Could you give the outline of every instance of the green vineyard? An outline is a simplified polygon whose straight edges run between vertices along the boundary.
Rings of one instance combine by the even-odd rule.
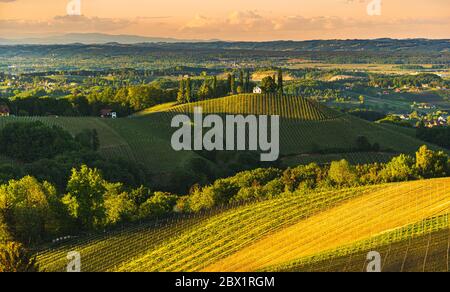
[[[155,112],[176,113],[192,113],[195,107],[202,107],[204,114],[208,113],[242,115],[278,115],[286,119],[304,121],[312,121],[331,120],[337,118],[343,114],[325,107],[320,104],[300,97],[282,95],[241,94],[243,95],[238,95],[181,105],[171,107]],[[136,115],[138,117],[147,116],[145,111]]]
[[[448,214],[442,216],[425,220],[419,222],[393,231],[389,231],[381,235],[344,247],[311,257],[295,262],[275,267],[269,267],[264,271],[291,272],[362,272],[367,271],[367,267],[368,261],[367,256],[369,252],[374,251],[380,253],[382,261],[381,272],[449,272],[450,224]]]
[[[81,254],[84,271],[247,271],[269,270],[281,271],[326,269],[328,264],[346,257],[356,254],[360,254],[370,248],[384,252],[386,247],[400,245],[437,232],[449,231],[448,215],[450,208],[450,179],[429,180],[389,184],[313,193],[308,195],[285,195],[277,198],[235,206],[229,209],[211,211],[206,213],[128,227],[113,232],[71,239],[67,242],[47,247],[38,252],[38,259],[42,267],[49,271],[63,271],[67,263],[66,256],[69,251],[76,251]]]
[[[222,212],[213,216],[209,213],[184,220],[163,224],[163,231],[151,224],[129,229],[107,237],[95,235],[68,245],[44,252],[39,257],[43,267],[52,270],[64,269],[65,255],[71,250],[77,250],[83,255],[85,250],[95,252],[96,256],[100,255],[104,258],[109,258],[111,262],[107,265],[93,266],[89,263],[90,270],[95,271],[101,270],[106,268],[111,269],[121,263],[119,255],[127,255],[121,260],[125,261],[131,258],[130,251],[136,256],[146,253],[148,245],[137,243],[143,240],[155,241],[155,232],[164,236],[157,236],[165,241],[173,239],[185,240],[179,237],[184,233],[195,232],[197,236],[208,230],[208,236],[216,232],[215,228],[227,228],[206,241],[206,245],[220,238],[223,234],[238,230],[243,220],[253,218],[249,223],[248,230],[257,228],[249,234],[241,234],[250,240],[262,230],[267,232],[277,227],[270,225],[276,223],[280,226],[289,222],[288,220],[298,220],[296,215],[306,215],[317,211],[324,207],[361,194],[367,189],[362,188],[357,190],[349,190],[333,193],[329,192],[321,193],[311,197],[288,197],[246,205]],[[268,213],[271,213],[270,224],[259,224],[266,221]],[[130,249],[127,244],[134,246],[142,246],[143,249],[136,248]],[[299,210],[297,205],[305,205]],[[103,246],[104,250],[99,247]],[[279,211],[278,215],[275,211]]]
[[[177,152],[172,149],[170,141],[175,129],[170,127],[172,118],[179,113],[191,114],[195,106],[202,106],[204,113],[233,114],[280,115],[280,143],[281,159],[285,166],[314,161],[323,163],[344,158],[356,163],[384,162],[397,153],[412,153],[425,143],[392,127],[385,127],[337,112],[322,105],[300,97],[269,95],[236,95],[178,106],[172,103],[158,106],[137,114],[129,118],[107,119],[88,117],[73,118],[63,117],[18,117],[0,118],[0,129],[7,123],[40,121],[47,125],[59,125],[74,135],[85,129],[96,129],[99,135],[101,153],[107,158],[114,158],[118,157],[150,166],[155,173],[165,173],[182,168],[193,159],[205,160],[196,153],[187,151]],[[379,153],[354,153],[357,137],[364,136],[372,143],[378,143],[383,150]],[[334,154],[310,154],[313,153],[327,153],[331,151]],[[440,149],[431,144],[430,149]]]

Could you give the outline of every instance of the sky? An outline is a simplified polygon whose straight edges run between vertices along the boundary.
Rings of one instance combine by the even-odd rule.
[[[185,39],[212,39],[248,41],[330,39],[363,39],[387,37],[396,38],[450,38],[450,0],[221,0],[0,0],[0,38],[12,38],[53,35],[72,33],[95,33],[122,34]]]

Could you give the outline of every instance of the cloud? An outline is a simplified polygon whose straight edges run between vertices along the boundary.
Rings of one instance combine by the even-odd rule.
[[[341,18],[337,17],[317,17],[307,18],[300,16],[290,16],[284,18],[280,20],[275,21],[276,25],[275,25],[274,29],[280,31],[299,31],[322,30],[331,30],[345,26],[345,23],[352,22],[349,20],[345,20]]]
[[[212,17],[199,14],[187,21],[168,16],[154,17],[138,17],[130,19],[120,18],[107,18],[80,16],[59,16],[46,20],[33,20],[0,19],[0,36],[5,37],[27,37],[31,35],[43,35],[73,33],[89,33],[93,32],[117,34],[134,34],[159,37],[173,37],[185,39],[258,40],[291,39],[297,40],[312,39],[358,38],[376,38],[381,37],[404,38],[416,37],[437,38],[448,38],[448,31],[450,31],[450,17],[421,17],[395,18],[384,16],[375,18],[371,17],[354,18],[350,17],[324,16],[307,17],[298,14],[278,16],[256,10],[245,10],[243,11],[233,11],[222,17]]]
[[[362,38],[385,37],[412,37],[416,31],[426,37],[431,26],[442,32],[446,28],[450,29],[450,18],[380,18],[376,19],[368,17],[362,18],[346,18],[334,16],[328,16],[306,17],[297,15],[278,17],[267,16],[255,11],[239,11],[231,12],[227,17],[220,19],[197,15],[180,28],[180,32],[190,37],[199,37],[249,40],[256,39],[260,40],[279,39],[306,39],[329,38],[350,38],[355,37]]]
[[[7,20],[9,19],[0,20],[0,33],[22,33],[27,32],[28,34],[37,33],[41,34],[46,33],[60,33],[83,32],[109,32],[125,28],[132,24],[132,20],[108,18],[88,17],[82,15],[78,16],[57,16],[52,19],[44,21]]]
[[[0,0],[0,3],[5,3],[14,2],[17,0]]]
[[[91,17],[87,17],[82,15],[80,16],[56,16],[50,24],[55,25],[61,28],[71,29],[86,30],[95,30],[100,31],[121,29],[131,24],[132,22],[131,20],[121,19],[107,18]]]
[[[273,29],[274,25],[273,21],[261,15],[256,11],[235,11],[230,13],[225,19],[210,18],[202,15],[197,15],[191,20],[181,27],[180,31],[187,33],[211,33],[215,32],[218,33],[231,32],[235,31],[236,33],[247,32],[260,33],[269,29]]]
[[[355,25],[357,21],[344,19],[337,17],[317,17],[289,16],[277,18],[272,18],[261,15],[258,11],[236,11],[231,13],[225,18],[220,20],[198,15],[181,27],[181,32],[194,33],[227,32],[235,32],[236,34],[247,33],[271,33],[274,31],[292,31],[331,30],[345,26]]]
[[[322,17],[308,18],[300,16],[291,16],[279,18],[272,18],[264,16],[256,11],[236,11],[231,13],[224,19],[216,19],[210,18],[200,15],[196,16],[182,27],[180,31],[187,33],[235,33],[236,35],[249,33],[250,34],[270,34],[276,31],[295,31],[316,30],[333,29],[342,26],[344,20],[337,17]]]

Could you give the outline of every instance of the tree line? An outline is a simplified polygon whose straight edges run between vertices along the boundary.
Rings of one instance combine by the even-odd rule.
[[[435,74],[427,73],[422,73],[415,75],[403,75],[395,77],[390,76],[386,75],[379,75],[371,74],[369,77],[369,86],[377,86],[383,88],[387,88],[392,87],[396,88],[409,87],[421,87],[425,85],[429,85],[432,87],[442,86],[441,87],[449,85],[448,81],[446,81],[439,76]]]
[[[155,85],[132,85],[134,86],[112,87],[114,86],[93,87],[88,90],[81,88],[73,90],[69,95],[60,98],[50,97],[46,91],[42,89],[38,89],[18,95],[12,98],[0,98],[0,104],[8,106],[10,110],[11,114],[18,116],[49,116],[53,115],[64,116],[99,116],[102,109],[110,109],[116,112],[121,116],[126,116],[133,113],[155,105],[176,100],[176,90],[170,89],[163,89]]]
[[[147,168],[136,163],[117,158],[106,159],[97,152],[99,145],[98,132],[94,129],[83,129],[74,137],[58,126],[49,127],[40,122],[30,123],[9,123],[0,130],[0,153],[12,159],[14,163],[0,164],[0,184],[29,175],[41,180],[50,181],[59,191],[67,188],[67,180],[73,167],[78,167],[84,164],[101,170],[107,179],[116,182],[122,182],[128,186],[133,187],[139,186],[150,180],[151,176]]]
[[[226,73],[226,80],[219,80],[217,76],[208,76],[205,71],[203,74],[203,79],[201,85],[197,85],[189,76],[180,79],[178,92],[177,96],[177,100],[180,104],[192,102],[229,95],[248,93],[252,92],[254,84],[251,80],[251,74],[249,70],[239,70],[236,77],[236,72]]]
[[[5,241],[17,241],[30,245],[60,236],[82,232],[100,231],[121,223],[142,221],[170,215],[176,212],[197,212],[232,203],[270,198],[289,193],[300,195],[306,195],[312,191],[345,188],[383,183],[442,177],[450,175],[450,159],[444,152],[431,150],[424,146],[416,152],[415,157],[403,154],[393,158],[390,162],[383,164],[378,163],[359,165],[352,165],[345,160],[335,161],[329,165],[321,166],[315,163],[284,169],[269,167],[241,172],[231,177],[219,179],[208,185],[194,185],[186,196],[165,192],[155,192],[144,186],[131,188],[122,183],[108,181],[101,170],[83,164],[72,168],[65,189],[59,190],[52,184],[45,180],[39,180],[31,176],[10,180],[0,185],[0,240]]]
[[[192,102],[229,95],[252,93],[256,83],[252,82],[251,73],[249,70],[240,70],[237,72],[228,73],[226,80],[218,80],[217,76],[210,77],[205,74],[201,85],[195,90],[195,84],[190,77],[182,78],[179,83],[179,87],[177,96],[177,100],[179,104],[189,103]],[[263,93],[274,93],[283,94],[284,92],[283,72],[279,68],[276,75],[264,77],[261,82],[261,88]]]

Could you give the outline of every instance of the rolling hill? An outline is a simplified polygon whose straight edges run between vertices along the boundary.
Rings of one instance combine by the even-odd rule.
[[[117,230],[108,234],[95,234],[89,237],[75,238],[65,243],[49,246],[38,253],[38,259],[42,267],[49,271],[61,271],[65,269],[67,252],[75,250],[81,253],[84,271],[230,271],[287,270],[328,269],[333,261],[339,262],[345,256],[349,264],[349,255],[360,254],[371,248],[379,248],[380,252],[386,252],[386,246],[399,249],[408,242],[410,247],[423,247],[419,239],[425,236],[436,238],[436,242],[429,240],[426,247],[441,248],[446,235],[435,232],[449,232],[448,214],[450,210],[450,180],[445,178],[312,193],[308,195],[285,195],[272,199],[235,206],[229,209],[217,210],[193,216],[174,218],[165,222],[151,223]],[[427,268],[432,269],[435,263],[437,270],[441,270],[440,258],[431,251]],[[423,267],[423,258],[412,257],[411,267]],[[361,258],[354,256],[355,267]]]
[[[174,129],[170,127],[172,118],[179,113],[192,115],[193,107],[202,106],[204,113],[230,114],[280,115],[280,148],[282,165],[287,166],[316,161],[323,163],[343,158],[349,159],[352,163],[384,161],[399,153],[413,153],[422,145],[426,143],[396,129],[381,126],[335,111],[315,102],[300,97],[290,96],[243,94],[182,105],[167,104],[148,109],[129,118],[111,119],[104,119],[89,117],[72,118],[66,117],[18,117],[0,118],[0,129],[5,123],[39,121],[49,125],[58,125],[74,134],[86,129],[97,129],[100,141],[100,153],[107,157],[119,157],[146,165],[155,173],[166,173],[185,168],[190,161],[199,159],[214,168],[214,161],[208,161],[198,153],[191,151],[176,152],[172,148],[170,142]],[[359,136],[365,136],[371,144],[378,143],[382,149],[376,153],[355,153],[356,141]],[[440,149],[431,145],[431,149]]]
[[[217,263],[206,268],[207,271],[249,271],[258,270],[286,262],[296,258],[306,257],[314,254],[368,238],[386,231],[391,230],[417,222],[427,218],[446,214],[450,207],[448,178],[434,183],[419,181],[396,186],[390,189],[385,189],[371,193],[302,221],[249,246],[237,253]]]
[[[108,43],[118,43],[129,46],[124,47],[124,51],[129,51],[134,47],[145,48],[149,50],[161,49],[170,50],[193,50],[197,51],[212,50],[216,51],[220,50],[227,51],[274,51],[287,53],[298,52],[383,52],[387,53],[406,52],[419,52],[423,53],[436,52],[448,52],[450,47],[448,39],[387,39],[389,38],[366,40],[362,39],[358,40],[319,40],[297,41],[232,42],[209,40],[204,41],[194,40],[184,40],[169,38],[160,38],[131,35],[117,35],[86,33],[73,33],[71,34],[48,36],[38,36],[26,38],[0,38],[0,45],[29,45],[36,44],[36,48],[41,48],[45,45],[58,45],[50,49],[59,51],[64,48],[63,44],[80,43],[87,44],[98,44],[98,50],[108,46]]]
[[[306,272],[366,272],[368,263],[367,256],[369,252],[374,251],[378,252],[381,256],[382,261],[381,272],[449,272],[449,255],[450,231],[449,227],[448,214],[441,216],[432,218],[394,230],[372,238],[307,258],[287,264],[268,268],[264,271],[293,272],[301,271]]]
[[[356,118],[330,109],[322,105],[300,97],[288,96],[243,94],[177,106],[152,108],[136,114],[133,118],[156,122],[166,120],[167,124],[175,114],[192,114],[194,107],[202,107],[204,113],[243,115],[251,114],[262,115],[280,115],[280,141],[282,161],[287,165],[293,165],[318,159],[322,162],[328,162],[337,158],[348,158],[357,164],[360,157],[372,157],[373,161],[364,162],[385,161],[397,153],[412,153],[425,143],[407,134],[393,128],[389,128]],[[353,155],[352,149],[356,148],[356,141],[359,136],[366,136],[371,143],[378,143],[382,149],[390,151],[382,151],[376,155]],[[319,159],[317,153],[330,155],[322,155]],[[437,149],[439,148],[431,146],[431,148]]]

